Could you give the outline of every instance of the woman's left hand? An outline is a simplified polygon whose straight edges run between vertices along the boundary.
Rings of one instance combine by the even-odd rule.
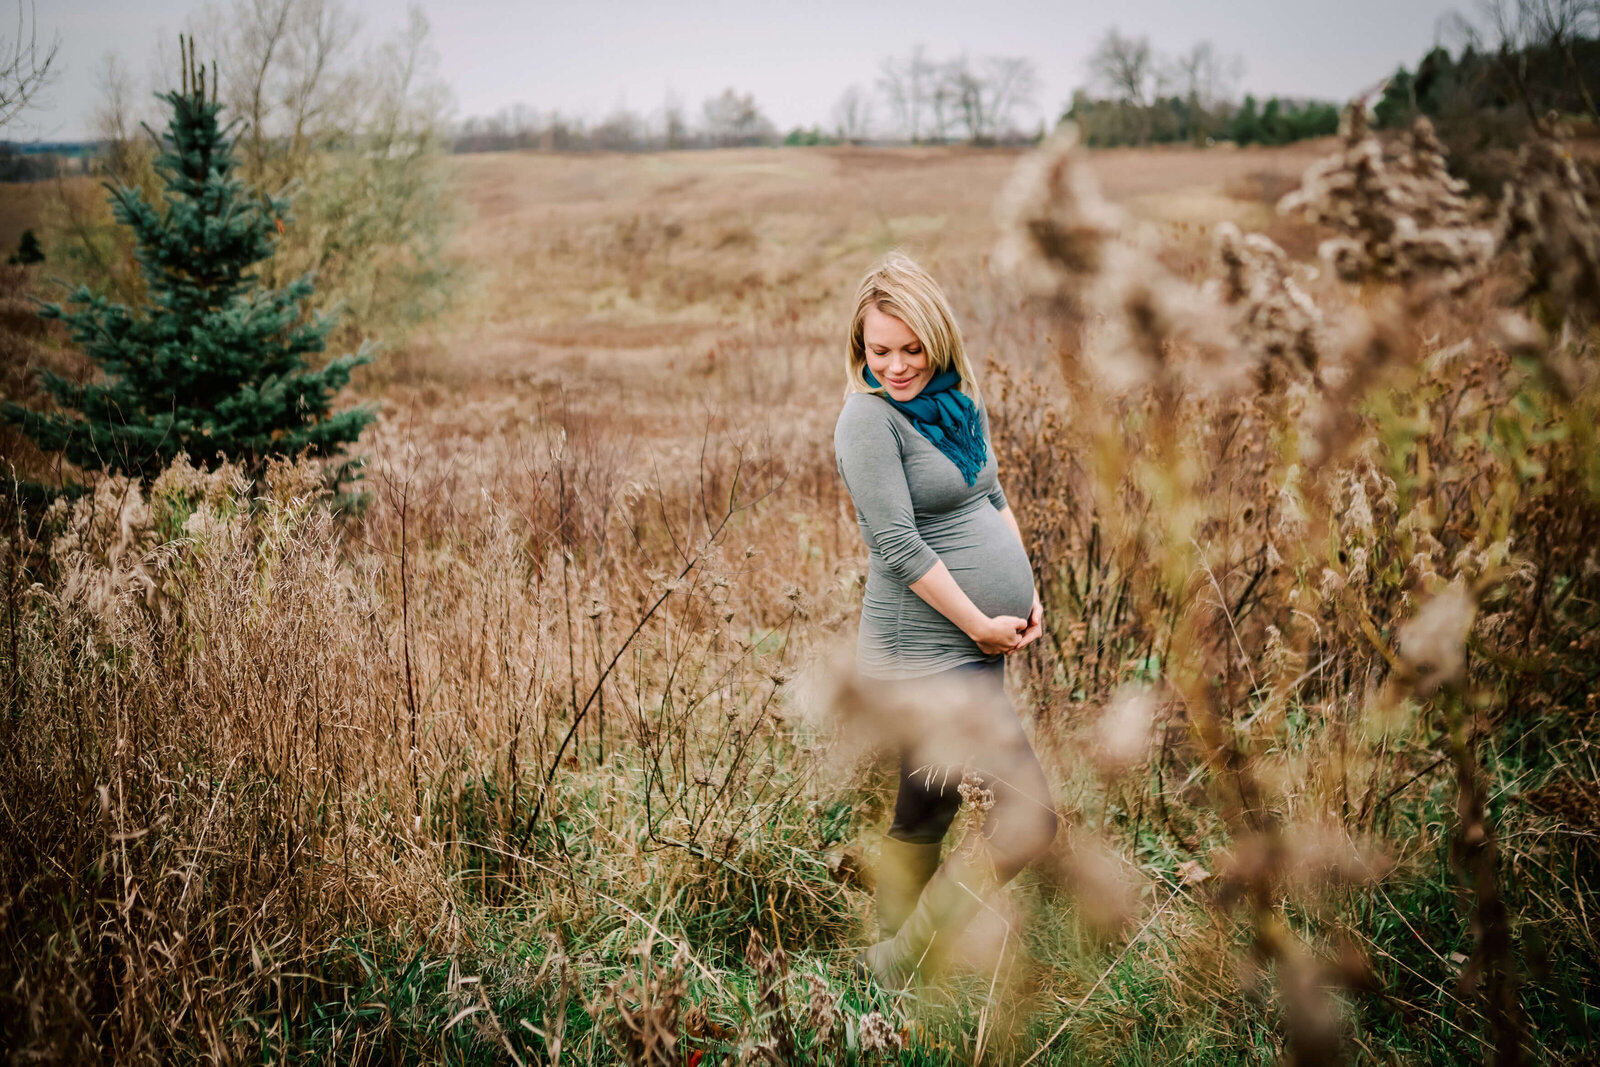
[[[1036,591],[1028,618],[1026,628],[1021,632],[1017,645],[1010,651],[1015,652],[1026,646],[1042,634],[1043,607]]]

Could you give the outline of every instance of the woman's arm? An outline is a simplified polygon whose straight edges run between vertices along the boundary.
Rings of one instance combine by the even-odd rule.
[[[1019,647],[1020,635],[1027,625],[1027,621],[1015,616],[990,617],[984,614],[961,588],[941,559],[919,579],[910,584],[909,588],[961,629],[987,654],[1007,653]]]

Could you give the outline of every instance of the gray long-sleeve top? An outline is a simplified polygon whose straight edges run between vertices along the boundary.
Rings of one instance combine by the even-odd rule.
[[[999,659],[984,653],[971,638],[909,588],[942,559],[960,587],[986,615],[1027,617],[1032,607],[1033,571],[1025,550],[999,511],[1008,505],[997,478],[997,465],[992,443],[974,485],[968,487],[959,469],[884,397],[870,393],[853,393],[846,398],[833,434],[837,469],[852,499],[869,558],[857,646],[858,670],[869,677],[910,679],[966,663]],[[990,440],[986,408],[978,405],[986,442]]]

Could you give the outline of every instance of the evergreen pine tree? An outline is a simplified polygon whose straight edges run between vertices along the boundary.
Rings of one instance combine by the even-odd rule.
[[[1257,110],[1257,102],[1253,95],[1247,94],[1240,108],[1235,113],[1230,123],[1229,135],[1236,144],[1243,146],[1258,142],[1261,138],[1262,131],[1260,117]]]
[[[108,184],[117,221],[131,228],[148,293],[145,306],[132,310],[80,287],[62,304],[45,304],[39,315],[64,321],[72,339],[104,374],[101,380],[81,385],[46,370],[40,382],[63,411],[39,413],[10,402],[0,405],[0,416],[17,426],[47,452],[61,452],[80,468],[121,472],[149,481],[181,451],[200,464],[226,458],[257,474],[270,456],[339,454],[377,415],[366,405],[336,413],[329,406],[356,366],[371,360],[365,349],[333,359],[317,370],[307,366],[306,357],[321,352],[334,320],[316,313],[307,322],[300,306],[314,291],[309,273],[279,290],[264,289],[252,268],[273,254],[277,237],[290,220],[288,197],[256,193],[234,176],[232,127],[220,125],[215,88],[207,98],[204,68],[194,67],[191,45],[185,58],[182,89],[157,95],[172,112],[155,166],[165,185],[165,211],[146,202],[136,188]]]
[[[1282,145],[1291,139],[1284,128],[1283,108],[1279,99],[1275,96],[1269,99],[1263,107],[1260,115],[1258,141],[1265,145]]]
[[[1394,129],[1409,125],[1416,114],[1415,101],[1415,78],[1405,67],[1401,66],[1385,85],[1381,96],[1373,108],[1375,125],[1382,129]]]
[[[18,250],[9,257],[7,262],[11,265],[33,265],[44,261],[45,257],[40,241],[34,231],[30,228],[24,230],[20,239]]]

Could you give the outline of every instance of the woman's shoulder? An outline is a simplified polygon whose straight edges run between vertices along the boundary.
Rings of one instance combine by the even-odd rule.
[[[851,392],[845,399],[838,416],[837,423],[839,427],[887,422],[893,413],[893,408],[889,401],[878,394],[865,392]]]
[[[898,440],[901,436],[895,422],[895,412],[888,400],[874,393],[856,392],[846,397],[836,421],[834,439],[836,452],[866,445],[870,442],[882,442],[886,434]]]

